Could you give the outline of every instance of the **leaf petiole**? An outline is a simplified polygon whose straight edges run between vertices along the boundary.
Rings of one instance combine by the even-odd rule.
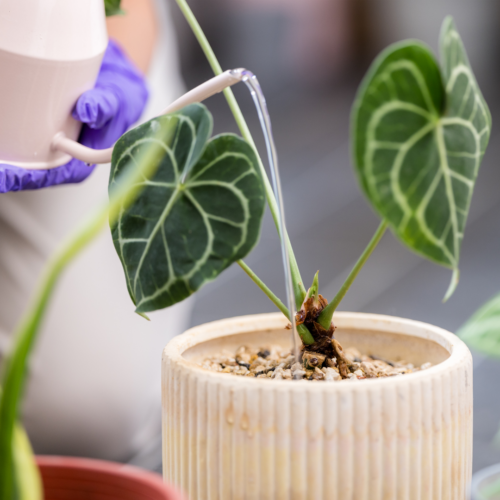
[[[268,297],[285,316],[291,321],[289,310],[282,302],[249,267],[243,260],[236,261],[244,271]],[[306,326],[302,324],[297,325],[297,331],[302,340],[305,345],[309,345],[314,343],[314,339]]]
[[[291,321],[290,314],[288,309],[283,303],[269,288],[249,267],[243,260],[238,260],[237,263],[254,282],[267,296],[280,311]]]
[[[332,320],[333,314],[354,281],[360,271],[378,244],[386,230],[387,227],[387,223],[384,219],[380,224],[376,232],[358,260],[340,289],[332,301],[323,309],[318,318],[318,322],[324,329],[329,329]]]
[[[297,310],[301,305],[306,295],[306,291],[303,285],[296,259],[294,255],[288,235],[289,234],[281,235],[279,228],[279,213],[277,203],[273,192],[272,187],[261,159],[258,153],[250,131],[234,95],[230,88],[226,88],[223,92],[237,124],[243,137],[254,149],[256,153],[261,173],[263,178],[267,201],[280,238],[284,238],[288,247],[291,274],[293,283],[295,299]],[[209,42],[186,0],[175,0],[198,41],[215,75],[222,74],[222,69]]]

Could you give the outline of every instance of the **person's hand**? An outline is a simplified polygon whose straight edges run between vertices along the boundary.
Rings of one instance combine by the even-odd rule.
[[[83,93],[78,100],[72,113],[73,118],[84,123],[79,139],[83,145],[96,149],[104,149],[112,146],[127,129],[138,120],[146,104],[148,93],[143,75],[129,60],[117,44],[110,40],[104,56],[95,87]],[[0,194],[11,191],[32,190],[63,184],[81,182],[91,174],[95,166],[89,166],[78,160],[72,159],[66,165],[46,170],[30,170],[6,164],[0,164]]]

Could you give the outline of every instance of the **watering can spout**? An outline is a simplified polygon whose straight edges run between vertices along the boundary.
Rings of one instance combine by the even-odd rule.
[[[165,109],[162,114],[167,114],[177,111],[190,104],[201,102],[206,99],[241,81],[243,77],[242,69],[237,69],[235,70],[228,70],[214,77],[188,92],[176,100]]]
[[[87,147],[65,136],[64,132],[59,132],[54,138],[51,145],[51,149],[54,151],[59,151],[84,162],[90,165],[96,164],[109,163],[111,160],[113,148],[109,148],[100,150]]]
[[[244,76],[244,68],[238,68],[238,69],[226,71],[214,77],[188,92],[169,105],[161,114],[162,115],[175,112],[190,104],[201,102],[206,99],[241,81]],[[111,160],[113,148],[97,150],[84,146],[66,136],[60,132],[54,136],[51,146],[52,150],[64,153],[84,162],[90,164],[96,164],[109,163]]]

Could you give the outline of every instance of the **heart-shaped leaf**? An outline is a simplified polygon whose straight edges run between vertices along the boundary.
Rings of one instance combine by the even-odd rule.
[[[114,148],[110,181],[110,189],[122,171],[140,155],[140,150],[153,142],[161,144],[163,152],[158,159],[158,168],[152,179],[144,179],[142,191],[131,207],[119,217],[117,224],[112,229],[113,240],[125,271],[128,289],[139,313],[160,309],[181,301],[215,278],[232,263],[246,256],[258,241],[265,204],[263,185],[256,157],[252,147],[242,139],[232,134],[220,135],[209,140],[212,122],[211,115],[202,104],[191,105],[176,113],[154,119],[125,134]]]
[[[411,41],[395,44],[382,53],[373,64],[363,82],[353,107],[352,122],[354,163],[362,188],[376,210],[388,223],[398,237],[412,249],[435,262],[454,270],[454,278],[448,294],[452,292],[458,280],[458,265],[461,244],[476,176],[489,139],[491,124],[491,116],[471,69],[461,40],[450,17],[443,22],[440,43],[442,65],[441,70],[430,50],[420,42]]]
[[[457,333],[470,347],[478,351],[491,356],[500,357],[500,293],[485,304],[461,327]]]

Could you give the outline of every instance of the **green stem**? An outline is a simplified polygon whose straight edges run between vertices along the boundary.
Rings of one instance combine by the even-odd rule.
[[[245,272],[257,285],[286,317],[291,321],[289,310],[281,301],[263,282],[249,267],[243,260],[236,261]],[[304,344],[309,345],[314,343],[314,339],[305,325],[301,324],[297,326],[297,331]]]
[[[243,260],[238,260],[237,263],[254,282],[267,296],[280,311],[291,321],[290,314],[288,309],[282,302],[267,286],[249,267]]]
[[[278,232],[282,238],[279,227],[279,213],[277,203],[268,177],[261,159],[258,153],[252,136],[240,108],[232,91],[230,88],[226,88],[223,92],[236,122],[243,137],[255,150],[264,182],[267,200]],[[215,75],[222,74],[222,69],[213,50],[200,25],[194,15],[186,0],[175,0],[192,30],[200,45]],[[305,297],[306,291],[303,285],[296,259],[289,239],[288,234],[284,234],[285,240],[288,247],[292,280],[293,280],[295,301],[297,309],[300,308]]]
[[[297,331],[302,341],[305,345],[310,345],[314,343],[315,341],[312,335],[308,329],[304,324],[300,324],[298,325],[297,326]]]
[[[353,268],[337,294],[334,298],[322,311],[318,318],[318,322],[324,329],[329,329],[332,320],[333,314],[354,281],[360,271],[380,241],[387,227],[387,223],[384,219],[380,224],[376,232]]]
[[[158,146],[152,146],[146,150],[137,167],[128,170],[114,186],[110,195],[110,200],[97,209],[90,217],[86,218],[62,244],[49,260],[45,268],[33,301],[23,317],[15,332],[12,351],[6,358],[3,367],[2,392],[0,400],[0,499],[11,499],[14,491],[14,469],[12,451],[12,445],[19,407],[25,379],[27,362],[49,302],[58,280],[67,265],[90,243],[108,223],[113,224],[121,211],[131,204],[140,190],[139,184],[144,178],[152,175],[158,164],[157,158],[162,157],[158,152]],[[175,129],[175,125],[165,133],[172,136]]]
[[[319,294],[319,272],[318,270],[313,279],[313,282],[310,288],[307,293],[307,298],[309,298],[313,297],[314,304],[318,302]]]

